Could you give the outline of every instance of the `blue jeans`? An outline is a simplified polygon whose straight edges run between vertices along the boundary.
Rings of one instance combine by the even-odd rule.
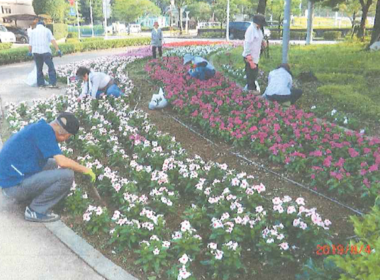
[[[107,90],[106,94],[109,96],[119,97],[124,94],[123,93],[116,84],[112,84]],[[102,93],[103,95],[104,91],[99,90],[96,95],[96,98],[99,98]]]
[[[45,86],[45,82],[43,74],[43,65],[44,63],[48,66],[49,82],[50,85],[56,85],[56,73],[51,53],[47,53],[41,54],[33,53],[33,54],[37,69],[37,86]]]
[[[191,71],[190,69],[189,74],[193,77],[203,81],[212,78],[215,74],[215,70],[212,70],[206,67],[198,66],[193,70]]]

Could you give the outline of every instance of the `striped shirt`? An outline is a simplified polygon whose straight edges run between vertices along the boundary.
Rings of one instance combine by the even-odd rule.
[[[32,30],[30,37],[29,44],[32,48],[32,53],[42,54],[47,53],[51,53],[50,44],[52,40],[55,40],[54,36],[53,36],[51,31],[47,28],[40,24],[38,24],[34,30]]]
[[[257,26],[254,22],[246,31],[245,36],[244,46],[244,50],[242,56],[245,57],[250,54],[252,56],[254,63],[258,64],[259,63],[261,47],[263,39],[263,34],[261,30],[262,29],[257,28]]]

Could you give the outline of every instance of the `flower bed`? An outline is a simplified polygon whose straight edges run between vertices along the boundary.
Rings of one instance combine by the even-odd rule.
[[[379,193],[380,183],[380,177],[378,169],[380,162],[380,138],[368,139],[359,133],[345,132],[333,124],[319,123],[312,113],[306,113],[293,107],[285,111],[276,103],[271,103],[243,92],[236,84],[227,80],[218,72],[213,79],[206,81],[194,80],[187,74],[188,66],[183,66],[180,58],[172,57],[168,62],[156,62],[147,64],[146,69],[150,74],[151,78],[164,86],[167,97],[176,110],[181,114],[189,117],[195,123],[211,134],[232,142],[239,146],[249,146],[256,154],[268,156],[271,161],[282,164],[293,173],[303,174],[310,179],[311,185],[320,187],[346,198],[361,198],[365,201],[374,200]]]
[[[92,100],[76,102],[79,84],[69,83],[67,95],[36,102],[30,108],[25,105],[9,105],[7,119],[13,131],[17,131],[25,125],[45,116],[49,122],[61,110],[71,111],[80,119],[81,129],[75,138],[61,146],[66,155],[81,162],[95,171],[98,176],[96,187],[103,200],[102,204],[87,193],[88,184],[77,174],[76,183],[66,201],[66,208],[72,216],[82,216],[85,230],[89,234],[104,235],[111,249],[119,254],[127,249],[135,253],[136,261],[144,270],[168,279],[226,279],[233,278],[252,279],[253,271],[252,266],[262,262],[272,266],[283,263],[296,263],[312,253],[318,243],[323,243],[328,234],[329,220],[323,220],[315,209],[307,209],[303,198],[275,197],[270,202],[262,197],[265,186],[252,176],[229,169],[227,165],[204,161],[199,157],[191,158],[171,136],[158,131],[143,112],[129,108],[128,98]],[[134,85],[125,77],[120,77],[127,63],[135,59],[128,57],[122,62],[119,57],[112,62],[109,58],[108,70],[121,80],[125,80],[125,89],[131,89]],[[107,60],[82,63],[95,69],[103,69]],[[60,75],[69,75],[77,65],[72,65],[59,70]]]
[[[229,42],[225,41],[180,41],[182,42],[177,42],[167,43],[162,46],[167,47],[177,47],[190,46],[194,46],[211,45],[230,44]]]

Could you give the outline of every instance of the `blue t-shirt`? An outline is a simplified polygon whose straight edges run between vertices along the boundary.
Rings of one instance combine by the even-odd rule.
[[[58,145],[53,128],[43,119],[38,122],[27,126],[13,136],[4,144],[3,148],[0,152],[0,186],[4,188],[11,187],[19,184],[23,180],[36,173],[41,172],[48,159],[54,156],[62,153]]]

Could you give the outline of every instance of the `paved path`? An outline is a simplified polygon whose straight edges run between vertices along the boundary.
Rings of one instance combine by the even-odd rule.
[[[25,208],[17,205],[5,198],[0,190],[0,280],[20,280],[24,279],[37,280],[97,280],[104,279],[60,241],[55,235],[42,224],[26,222],[23,217]],[[27,76],[34,66],[34,62],[27,62],[17,64],[0,66],[0,93],[3,103],[10,102],[30,101],[36,98],[46,98],[54,94],[63,93],[64,89],[59,90],[49,89],[40,89],[30,87],[24,83]],[[56,65],[66,64],[85,59],[89,59],[103,56],[122,53],[126,51],[126,48],[120,49],[92,52],[81,54],[66,55],[61,58],[53,59]]]

